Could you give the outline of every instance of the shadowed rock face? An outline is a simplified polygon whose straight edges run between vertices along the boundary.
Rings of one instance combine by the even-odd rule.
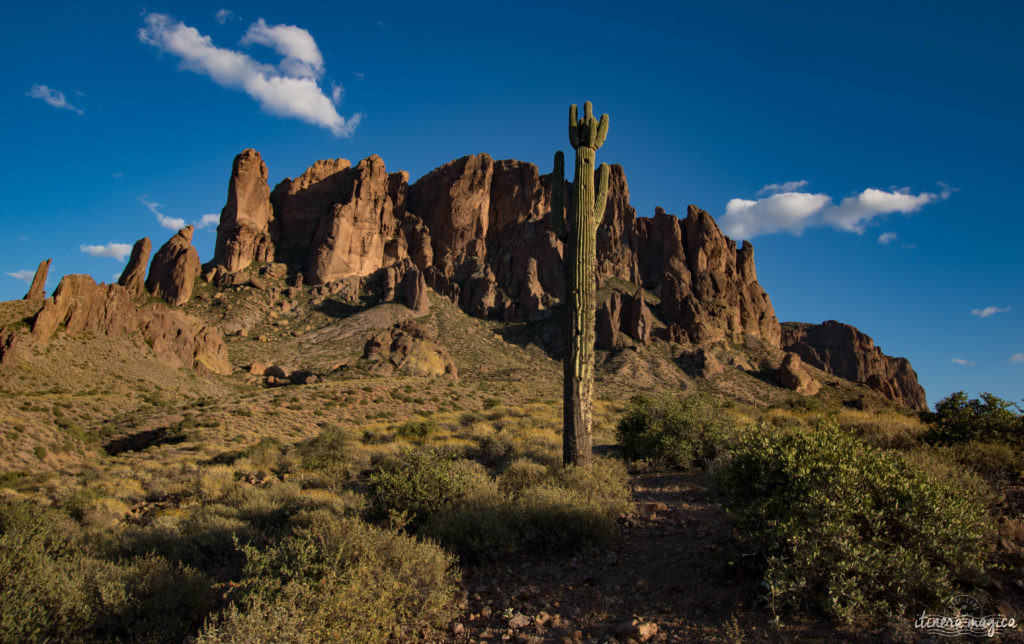
[[[43,345],[50,340],[60,325],[64,324],[66,334],[88,332],[114,338],[134,336],[139,333],[159,359],[172,366],[193,368],[228,375],[231,370],[226,349],[220,332],[214,328],[206,326],[198,319],[181,311],[156,302],[137,307],[131,293],[123,286],[96,284],[89,275],[68,275],[63,278],[52,296],[46,300],[32,323],[32,336]]]
[[[779,370],[779,378],[782,385],[787,388],[793,390],[802,395],[813,396],[820,390],[821,386],[802,365],[800,357],[794,353],[786,353]]]
[[[271,240],[270,225],[273,219],[268,182],[268,170],[259,153],[251,149],[247,149],[235,157],[229,182],[227,202],[221,213],[213,262],[213,266],[222,266],[230,272],[241,270],[254,261],[265,262],[274,261],[274,246]]]
[[[151,242],[149,238],[142,238],[134,244],[128,263],[118,280],[118,284],[123,287],[135,297],[142,295],[145,291],[146,268],[151,251]]]
[[[368,370],[385,375],[390,375],[396,372],[416,376],[450,376],[457,379],[457,370],[445,347],[437,342],[433,333],[427,328],[413,321],[407,321],[395,325],[371,338],[364,347],[363,361]]]
[[[161,247],[153,259],[146,282],[146,287],[152,295],[164,299],[168,304],[179,305],[186,303],[190,300],[196,278],[200,275],[201,268],[197,251],[192,245],[193,226],[189,225],[182,229]]]
[[[785,350],[797,354],[808,364],[845,379],[867,385],[895,402],[912,409],[921,410],[928,408],[925,392],[918,382],[916,373],[906,359],[887,356],[876,346],[871,338],[853,326],[832,320],[819,324],[786,322],[782,327],[782,345]]]
[[[23,299],[27,300],[32,299],[43,299],[45,296],[45,285],[47,278],[49,269],[52,259],[46,259],[41,262],[37,268],[29,290]]]

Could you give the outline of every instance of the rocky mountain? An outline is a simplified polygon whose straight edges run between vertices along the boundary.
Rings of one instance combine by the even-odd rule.
[[[886,356],[870,337],[851,325],[830,320],[820,324],[789,322],[782,324],[782,345],[785,350],[800,356],[804,362],[827,372],[871,388],[897,403],[915,410],[923,410],[927,408],[925,392],[918,382],[917,375],[906,358]]]

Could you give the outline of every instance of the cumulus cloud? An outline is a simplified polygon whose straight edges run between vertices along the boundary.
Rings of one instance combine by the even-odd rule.
[[[1024,363],[1024,353],[1017,353],[1010,356],[1010,361],[1016,363]]]
[[[131,252],[132,247],[131,244],[110,242],[104,245],[80,245],[80,251],[94,257],[102,257],[113,258],[123,262]]]
[[[892,232],[885,232],[880,235],[877,240],[879,244],[885,245],[897,239],[897,234]]]
[[[39,99],[56,108],[70,110],[80,115],[84,114],[82,110],[69,103],[62,92],[52,89],[45,85],[40,85],[36,84],[25,94],[30,97]]]
[[[1001,308],[996,306],[990,306],[983,308],[972,309],[971,314],[981,318],[985,318],[1000,313],[1007,312],[1012,308],[1010,307]]]
[[[32,279],[34,278],[35,272],[34,270],[24,269],[11,272],[6,272],[7,275],[14,278],[27,283],[31,283]]]
[[[216,213],[211,213],[209,214],[205,214],[194,224],[195,228],[200,229],[219,224],[220,215]]]
[[[156,217],[160,225],[165,228],[176,231],[185,227],[185,220],[181,218],[170,217],[165,215],[159,210],[163,204],[148,201],[146,195],[139,197],[139,201],[149,209]]]
[[[163,14],[151,13],[145,16],[145,27],[138,31],[139,40],[181,59],[181,68],[208,76],[219,85],[244,92],[257,101],[263,110],[272,115],[298,119],[330,130],[337,137],[350,137],[361,119],[361,113],[345,118],[339,114],[333,101],[321,90],[317,79],[323,74],[323,60],[315,41],[306,30],[290,25],[267,25],[262,19],[251,25],[243,40],[243,44],[260,44],[272,48],[284,58],[278,66],[261,63],[244,53],[214,46],[210,38],[194,28]]]
[[[215,14],[215,18],[219,25],[223,25],[230,19],[232,15],[232,11],[228,9],[221,9]]]
[[[952,358],[951,361],[952,363],[965,366],[973,366],[977,363],[974,361],[969,361],[965,359],[961,358]]]
[[[874,218],[893,213],[911,214],[920,210],[924,205],[947,199],[953,190],[945,186],[941,193],[923,192],[915,196],[907,188],[888,191],[869,188],[855,196],[845,198],[837,205],[828,194],[790,191],[780,192],[754,200],[734,198],[726,204],[726,213],[718,220],[724,232],[731,237],[749,239],[760,234],[784,232],[800,235],[807,227],[824,226],[847,232],[863,233]],[[795,185],[806,185],[806,182],[789,182],[785,184],[771,184],[761,189],[758,194]],[[895,239],[895,234],[887,233],[878,239],[881,244]],[[893,235],[884,241],[887,235]]]
[[[777,183],[767,184],[755,193],[758,195],[772,194],[786,192],[794,192],[808,185],[810,181],[804,180],[799,180],[797,181],[790,181],[782,183]]]

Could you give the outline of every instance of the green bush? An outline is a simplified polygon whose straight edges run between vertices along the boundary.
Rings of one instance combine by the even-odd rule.
[[[958,391],[936,403],[936,412],[921,412],[922,419],[933,426],[925,437],[929,442],[946,444],[966,442],[974,440],[1011,442],[1019,445],[1024,438],[1024,416],[1020,407],[1013,403],[1001,399],[987,392],[982,394],[980,399],[968,399],[966,392]]]
[[[396,430],[396,437],[415,440],[424,438],[437,432],[439,428],[435,420],[430,419],[422,421],[413,421],[407,422],[399,426]]]
[[[369,501],[368,513],[370,518],[377,520],[391,519],[415,529],[436,513],[452,506],[464,497],[475,474],[469,467],[469,461],[456,461],[453,457],[428,450],[410,451],[381,463],[368,479]]]
[[[725,420],[718,406],[705,395],[692,395],[682,399],[641,395],[632,398],[625,414],[616,428],[616,436],[623,454],[627,459],[635,461],[645,460],[659,465],[686,469],[694,465],[703,466],[714,457],[725,433]]]
[[[234,604],[204,627],[198,642],[251,642],[264,641],[315,642],[385,642],[392,638],[406,640],[443,627],[453,615],[457,575],[452,557],[435,545],[392,531],[368,525],[356,519],[339,519],[332,514],[307,516],[307,524],[269,548],[243,547],[247,562]]]
[[[745,436],[716,470],[716,485],[725,507],[764,566],[764,583],[772,609],[777,613],[784,608],[815,609],[846,623],[905,614],[908,609],[933,606],[951,593],[956,583],[982,572],[993,530],[984,502],[974,491],[920,470],[901,457],[878,450],[825,423],[817,431],[785,433],[768,431]]]

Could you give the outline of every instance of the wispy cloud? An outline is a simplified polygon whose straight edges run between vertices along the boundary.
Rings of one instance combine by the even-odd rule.
[[[156,217],[160,225],[165,228],[176,231],[185,227],[185,220],[181,218],[170,217],[163,214],[159,209],[163,207],[162,204],[148,201],[146,195],[139,197],[139,201],[149,209]]]
[[[70,110],[82,116],[83,111],[68,102],[64,93],[50,88],[45,85],[38,85],[34,85],[26,94],[27,96],[39,99],[56,108]]]
[[[35,272],[34,270],[24,269],[11,272],[6,272],[7,275],[14,278],[27,283],[31,283],[32,279],[34,278]]]
[[[219,224],[220,219],[220,215],[216,213],[211,213],[209,214],[205,214],[194,224],[195,228],[200,229]]]
[[[974,361],[969,361],[965,359],[961,358],[952,358],[951,361],[952,363],[965,366],[973,366],[977,363]]]
[[[837,204],[828,194],[787,191],[754,200],[736,198],[729,201],[719,222],[726,234],[737,239],[749,239],[758,235],[783,232],[799,235],[809,227],[826,226],[845,232],[863,233],[872,220],[883,215],[898,213],[908,215],[919,211],[924,205],[947,199],[953,191],[945,186],[941,193],[923,192],[915,196],[906,188],[887,191],[869,188],[855,196],[845,198]],[[781,188],[788,184],[772,184],[762,189],[759,193],[775,186]]]
[[[278,66],[261,63],[242,52],[214,46],[209,36],[202,35],[198,30],[163,14],[149,13],[144,18],[145,26],[137,32],[139,40],[180,58],[182,68],[207,76],[223,87],[243,91],[258,102],[262,109],[272,115],[298,119],[330,130],[335,136],[346,137],[352,134],[362,117],[358,112],[347,119],[338,113],[335,104],[317,84],[324,71],[322,55],[314,39],[305,29],[290,25],[268,25],[261,19],[250,26],[243,40],[242,44],[260,44],[272,48],[283,57]]]
[[[1010,357],[1010,361],[1014,363],[1024,363],[1024,353],[1015,353]]]
[[[215,18],[219,25],[223,25],[230,19],[232,15],[232,11],[228,9],[221,9],[215,14]]]
[[[112,178],[117,179],[122,179],[124,176],[123,172],[117,171],[116,171],[112,173]]]
[[[880,235],[877,240],[879,244],[886,245],[897,239],[897,234],[892,232],[885,232]]]
[[[984,308],[977,308],[972,310],[971,314],[980,318],[986,318],[993,315],[1010,311],[1011,307],[1002,308],[995,306],[989,306]]]
[[[80,245],[80,251],[94,257],[102,257],[113,258],[123,262],[131,252],[132,248],[131,244],[110,242],[104,245]]]
[[[790,181],[782,183],[774,183],[766,185],[756,192],[757,195],[762,195],[796,191],[810,184],[808,180],[799,180],[797,181]]]

